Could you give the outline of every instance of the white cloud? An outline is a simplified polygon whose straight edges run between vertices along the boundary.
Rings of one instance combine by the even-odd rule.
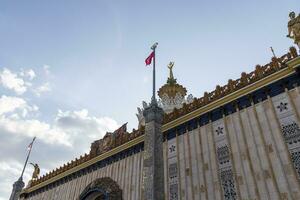
[[[75,143],[80,140],[82,136],[86,136],[91,139],[97,139],[102,138],[106,131],[112,131],[119,127],[116,121],[108,117],[102,117],[100,118],[89,115],[88,110],[84,109],[77,111],[64,111],[59,110],[54,120],[52,125],[34,118],[27,118],[34,112],[38,111],[38,107],[34,105],[33,106],[29,105],[23,98],[3,96],[0,99],[0,131],[20,136],[32,137],[36,136],[47,144],[58,144],[70,147]],[[86,140],[90,142],[92,140]]]
[[[17,180],[16,177],[20,177],[22,169],[22,165],[18,162],[14,160],[10,161],[3,162],[5,161],[0,161],[0,176],[1,180],[0,187],[1,194],[6,193],[10,195],[10,194],[12,190],[12,183],[16,181]],[[31,176],[26,172],[25,172],[23,177],[27,179]]]
[[[44,65],[43,68],[46,75],[50,75],[50,66],[48,65]]]
[[[1,138],[0,142],[4,148],[4,152],[0,152],[0,191],[1,197],[6,197],[7,200],[12,190],[12,185],[19,177],[22,170],[22,163],[12,160],[13,159],[24,150],[28,142],[29,137],[37,136],[37,140],[30,159],[30,162],[37,162],[41,167],[41,175],[45,174],[48,169],[52,169],[57,167],[84,153],[89,151],[90,145],[93,140],[102,138],[106,131],[114,131],[118,126],[115,120],[107,117],[97,118],[99,117],[90,116],[88,110],[83,109],[76,111],[59,111],[52,125],[42,122],[37,119],[24,119],[22,116],[18,117],[13,117],[14,113],[8,116],[0,115],[0,128]],[[33,170],[30,166],[27,166],[24,176],[24,181],[26,185]],[[23,162],[24,157],[20,154],[18,160]],[[13,108],[12,108],[9,110],[18,110]],[[46,154],[48,159],[44,159]],[[12,156],[7,157],[8,153]]]
[[[4,195],[8,197],[10,196],[12,189],[12,184],[20,177],[23,167],[23,165],[19,162],[15,160],[0,160],[0,180],[1,178],[0,187],[0,191],[1,195]],[[26,185],[27,183],[27,182],[30,178],[30,173],[31,169],[29,168],[28,167],[23,176],[23,182],[24,180]],[[0,200],[2,200],[1,197]]]
[[[29,112],[33,112],[38,111],[39,108],[35,105],[32,106],[28,105],[26,101],[22,98],[10,96],[2,95],[0,98],[0,118],[1,116],[2,115],[12,113],[12,116],[18,116],[18,114],[20,114],[24,117],[26,117],[28,113]]]
[[[0,99],[0,116],[8,112],[12,112],[16,110],[16,109],[25,108],[26,106],[27,105],[25,100],[21,98],[15,97],[13,97],[2,95]]]
[[[100,117],[94,116],[85,109],[70,111],[63,111],[59,110],[53,118],[47,121],[41,119],[42,114],[38,106],[34,105],[30,100],[30,95],[38,92],[39,95],[52,89],[48,78],[50,73],[49,66],[44,66],[44,70],[46,75],[45,83],[36,88],[36,85],[39,80],[33,70],[21,71],[15,73],[7,69],[0,69],[0,86],[15,91],[18,95],[22,94],[28,90],[33,93],[27,93],[26,99],[21,96],[14,96],[4,95],[0,96],[0,145],[2,148],[0,152],[0,200],[4,199],[8,199],[12,189],[12,185],[19,177],[22,170],[22,164],[26,153],[25,150],[32,137],[36,136],[37,140],[33,151],[30,160],[41,164],[42,174],[51,169],[58,167],[61,163],[65,163],[75,157],[89,151],[90,145],[94,140],[102,138],[107,131],[112,131],[118,128],[117,122],[109,117]],[[24,179],[26,185],[33,170],[29,165],[26,170]],[[44,158],[46,154],[48,159]]]
[[[2,87],[15,91],[18,95],[23,94],[27,89],[24,80],[21,78],[16,74],[12,72],[9,69],[5,68],[1,71],[0,72],[0,84],[4,86]]]
[[[20,76],[26,77],[30,80],[33,80],[36,76],[36,75],[33,69],[27,69],[29,70],[21,71]]]
[[[48,124],[37,119],[27,119],[27,115],[37,111],[38,109],[37,105],[30,106],[24,99],[17,97],[12,97],[3,95],[0,99],[0,130],[8,132],[12,134],[22,135],[24,136],[31,137],[36,136],[42,139],[46,143],[51,143],[49,144],[57,143],[69,146],[71,146],[68,135],[64,131],[54,127]]]
[[[72,146],[69,135],[67,134],[62,130],[52,126],[49,124],[45,122],[40,121],[36,119],[27,119],[10,116],[6,117],[7,116],[3,116],[1,117],[0,118],[0,130],[2,130],[9,133],[14,134],[21,136],[32,137],[36,136],[37,137],[46,143],[51,144],[59,144],[67,146]]]
[[[89,116],[88,110],[84,109],[77,111],[68,111],[62,112],[64,111],[59,110],[55,122],[56,120],[56,125],[60,128],[70,133],[78,135],[83,135],[87,136],[92,139],[99,139],[103,137],[107,130],[108,131],[112,131],[118,128],[118,125],[116,121],[108,117],[104,117],[98,118],[93,116]]]
[[[34,88],[34,92],[37,96],[41,96],[41,94],[47,92],[51,91],[50,83],[48,82],[47,82],[43,84],[35,89]]]
[[[22,170],[22,164],[24,157],[25,149],[32,137],[36,136],[37,139],[33,153],[30,159],[34,162],[41,164],[43,174],[50,169],[52,169],[84,153],[89,151],[90,145],[94,140],[102,138],[106,132],[115,130],[118,126],[116,121],[108,117],[99,117],[93,116],[85,109],[70,111],[63,111],[59,110],[53,118],[48,121],[43,120],[40,118],[42,114],[39,107],[30,102],[30,96],[26,96],[26,99],[21,96],[10,96],[3,94],[0,98],[0,145],[2,148],[0,152],[0,200],[8,199],[12,189],[12,185],[19,177]],[[43,80],[45,82],[37,87],[37,83],[41,80],[36,78],[36,74],[32,69],[26,70],[21,70],[16,73],[6,68],[0,70],[0,86],[13,91],[17,94],[21,95],[28,90],[32,91],[28,95],[35,94],[39,96],[43,93],[51,91],[51,85],[48,79],[51,75],[49,69],[50,67],[46,65],[43,69],[46,76]],[[26,185],[30,177],[33,169],[29,166],[25,169],[24,181]],[[44,159],[46,154],[49,159]]]

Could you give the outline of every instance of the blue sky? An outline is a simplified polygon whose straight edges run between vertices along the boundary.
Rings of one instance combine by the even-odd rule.
[[[0,72],[3,76],[22,80],[23,84],[10,87],[4,81],[0,82],[0,136],[5,139],[0,141],[1,148],[0,159],[0,176],[2,181],[0,189],[0,200],[8,198],[12,182],[17,179],[19,169],[24,160],[24,151],[32,136],[37,135],[38,139],[32,157],[32,161],[40,163],[44,172],[87,151],[91,142],[95,139],[102,137],[106,130],[112,130],[127,121],[130,129],[137,127],[136,110],[143,100],[149,101],[151,94],[151,68],[144,65],[144,60],[150,52],[150,47],[156,40],[159,44],[157,51],[157,83],[158,87],[166,82],[168,71],[166,65],[171,61],[175,61],[174,74],[180,84],[184,85],[193,96],[200,97],[206,91],[212,91],[217,84],[224,85],[230,78],[237,79],[243,71],[249,72],[253,70],[256,64],[265,64],[270,61],[272,55],[270,49],[272,45],[277,55],[283,55],[293,43],[286,36],[289,11],[300,12],[298,0],[275,1],[268,0],[238,1],[168,1],[107,0],[89,1],[29,1],[0,1]],[[26,178],[28,179],[32,169],[28,168]],[[1,112],[1,99],[6,111]],[[46,162],[44,155],[50,155]],[[15,106],[8,107],[13,101]]]

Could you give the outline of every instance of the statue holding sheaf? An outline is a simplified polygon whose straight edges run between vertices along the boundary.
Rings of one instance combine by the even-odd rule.
[[[170,62],[167,67],[169,68],[169,77],[167,81],[167,83],[171,84],[175,84],[176,83],[176,79],[174,77],[173,72],[174,62]]]
[[[288,33],[287,37],[288,37],[294,40],[294,43],[298,45],[299,49],[300,47],[300,15],[298,15],[297,18],[295,12],[290,12],[289,17],[290,17],[290,21],[288,23]]]
[[[29,163],[34,167],[34,171],[32,175],[32,180],[37,179],[38,179],[38,177],[40,173],[40,169],[38,165],[39,164]]]
[[[170,70],[169,74],[169,78],[173,80],[174,79],[173,72],[172,70],[174,66],[174,62],[170,62],[168,65],[169,70]]]

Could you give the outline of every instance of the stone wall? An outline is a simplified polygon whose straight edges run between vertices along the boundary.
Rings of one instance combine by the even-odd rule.
[[[186,126],[183,132],[179,129],[175,129],[174,136],[165,139],[163,146],[165,183],[165,197],[170,200],[183,199],[191,200],[198,199],[300,199],[300,127],[300,120],[299,116],[300,108],[300,87],[289,89],[258,101],[247,107],[236,109],[233,113],[225,115],[219,119],[205,123],[196,123],[197,126],[190,130]],[[34,200],[49,199],[61,200],[72,199],[76,200],[82,192],[93,180],[103,177],[109,177],[117,183],[122,191],[124,200],[141,200],[141,191],[143,160],[143,151],[138,151],[120,160],[113,162],[109,165],[85,172],[70,179],[65,179],[62,184],[52,186],[33,195],[28,195],[26,199]]]
[[[50,200],[77,200],[87,185],[93,181],[99,178],[105,177],[109,177],[113,180],[117,182],[122,191],[124,200],[129,199],[141,199],[141,189],[142,177],[140,172],[143,166],[143,161],[142,152],[140,152],[113,163],[107,166],[78,177],[43,192],[41,192],[31,197],[25,198],[32,200],[43,200],[41,199]]]
[[[300,98],[299,87],[270,98],[217,120],[182,134],[177,133],[175,138],[168,140],[164,146],[166,171],[167,176],[166,193],[167,199],[276,199],[300,199],[299,170],[300,164],[300,133],[299,124]]]

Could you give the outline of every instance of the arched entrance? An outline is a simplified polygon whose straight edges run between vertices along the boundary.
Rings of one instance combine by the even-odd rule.
[[[122,191],[119,186],[115,181],[108,177],[103,177],[105,178],[100,178],[95,180],[88,185],[84,190],[79,197],[79,200],[122,200]]]

